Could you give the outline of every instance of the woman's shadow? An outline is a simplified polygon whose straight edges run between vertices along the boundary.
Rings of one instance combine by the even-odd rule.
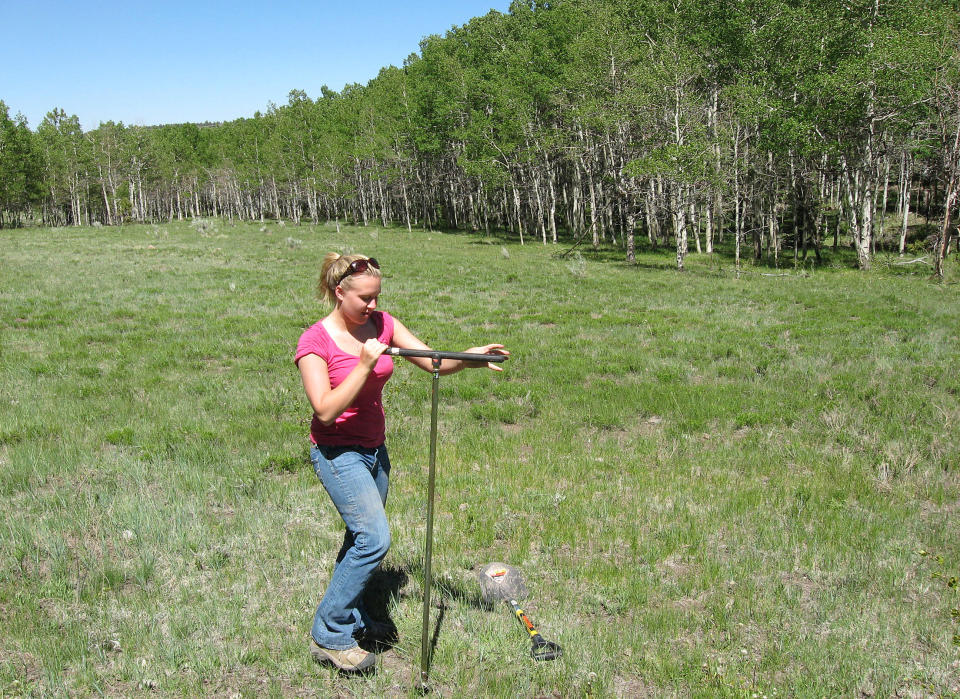
[[[375,572],[366,586],[363,599],[366,610],[373,619],[384,626],[384,633],[378,639],[360,639],[359,643],[365,650],[381,653],[394,647],[399,639],[396,626],[390,616],[390,606],[399,600],[416,594],[409,586],[411,568],[406,566],[400,567],[384,566]],[[430,644],[431,655],[437,644],[448,604],[451,600],[477,608],[491,609],[492,605],[488,602],[484,601],[478,591],[464,581],[456,581],[448,579],[440,581],[434,577],[432,587],[435,602],[431,605],[440,609],[434,618]]]
[[[394,648],[399,638],[397,628],[390,615],[390,607],[393,602],[408,595],[405,591],[409,578],[405,569],[389,567],[380,567],[370,578],[363,594],[363,604],[368,614],[381,627],[376,637],[361,637],[358,644],[366,650],[379,653]]]

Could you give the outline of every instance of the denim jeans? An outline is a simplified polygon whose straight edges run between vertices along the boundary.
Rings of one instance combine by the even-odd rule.
[[[390,462],[385,445],[376,448],[312,446],[310,454],[312,463],[317,474],[346,525],[345,535],[330,582],[315,614],[311,635],[318,645],[335,650],[344,650],[356,645],[354,634],[370,622],[362,606],[362,596],[367,583],[386,555],[391,542],[384,506],[387,497]]]

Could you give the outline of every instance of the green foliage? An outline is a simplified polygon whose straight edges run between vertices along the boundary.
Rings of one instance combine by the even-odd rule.
[[[0,227],[4,226],[4,216],[12,217],[14,225],[19,225],[25,215],[30,214],[34,205],[39,202],[42,196],[42,159],[24,117],[20,114],[11,120],[8,106],[0,100]]]
[[[880,188],[902,203],[905,187],[938,198],[948,177],[957,90],[959,18],[955,2],[837,0],[787,1],[554,0],[550,2],[514,2],[507,14],[494,11],[422,41],[401,67],[387,66],[369,83],[311,96],[291,89],[286,103],[229,123],[143,127],[106,122],[86,134],[62,109],[51,110],[34,135],[4,114],[0,225],[41,217],[48,224],[159,222],[205,217],[318,224],[329,220],[499,231],[515,238],[534,231],[545,241],[565,236],[635,248],[636,233],[659,245],[678,238],[678,262],[683,260],[682,232],[713,241],[730,232],[770,251],[775,265],[788,236],[821,248],[826,231],[822,211],[838,211],[866,267],[882,213]],[[880,180],[898,159],[911,167],[906,186]]]
[[[704,142],[688,142],[681,144],[668,144],[653,150],[644,157],[631,162],[626,169],[634,177],[664,176],[674,181],[702,185],[720,185],[720,173],[716,172],[709,144]]]

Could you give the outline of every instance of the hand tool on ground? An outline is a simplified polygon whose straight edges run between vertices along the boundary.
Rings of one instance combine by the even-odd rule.
[[[539,661],[552,660],[562,656],[562,648],[558,644],[544,639],[527,615],[519,606],[517,600],[522,599],[527,595],[527,590],[519,571],[515,567],[497,562],[484,565],[478,572],[483,600],[489,604],[501,600],[506,602],[531,638],[531,657]]]

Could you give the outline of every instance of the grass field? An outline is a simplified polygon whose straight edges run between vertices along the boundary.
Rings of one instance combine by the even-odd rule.
[[[452,697],[760,696],[960,696],[960,271],[951,260],[946,283],[934,284],[917,265],[900,267],[881,257],[872,273],[858,273],[839,257],[816,269],[748,267],[738,280],[727,257],[690,256],[686,274],[673,271],[671,251],[643,252],[631,267],[613,250],[556,256],[561,249],[473,236],[396,230],[210,223],[116,228],[0,230],[0,695],[409,696],[419,659],[430,375],[400,361],[385,396],[394,480],[388,506],[395,542],[370,598],[399,627],[400,639],[373,676],[347,679],[311,662],[308,629],[341,537],[340,521],[307,460],[308,407],[291,357],[299,333],[325,312],[313,295],[319,264],[326,250],[365,252],[380,259],[385,275],[381,304],[437,349],[501,341],[514,352],[503,373],[472,371],[441,379],[435,555],[436,644],[430,675],[436,694]],[[506,608],[483,608],[473,568],[494,560],[520,566],[531,594],[525,607],[546,636],[564,645],[564,659],[534,665],[525,634]]]

